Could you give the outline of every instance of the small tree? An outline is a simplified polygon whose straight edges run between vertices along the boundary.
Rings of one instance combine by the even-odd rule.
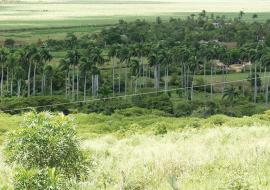
[[[56,175],[62,175],[66,178],[78,178],[82,177],[82,174],[87,171],[84,153],[80,149],[78,139],[77,139],[74,125],[71,119],[61,114],[55,115],[45,112],[41,113],[31,112],[26,115],[19,129],[10,134],[5,147],[5,153],[7,161],[19,167],[25,168],[27,170],[37,169],[39,170],[50,169],[55,169]]]

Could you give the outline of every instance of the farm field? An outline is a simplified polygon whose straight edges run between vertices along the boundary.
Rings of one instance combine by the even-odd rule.
[[[244,10],[246,13],[243,18],[248,21],[252,20],[253,9],[257,12],[259,21],[264,21],[268,19],[270,14],[270,10],[266,1],[261,1],[257,3],[253,1],[241,3],[235,3],[231,1],[222,2],[208,1],[202,3],[194,0],[184,2],[175,0],[168,2],[163,0],[157,1],[108,1],[104,0],[98,1],[52,1],[43,3],[35,1],[30,1],[18,3],[0,4],[0,42],[7,38],[13,38],[22,43],[28,43],[35,42],[39,39],[44,40],[49,39],[63,39],[67,32],[72,32],[78,35],[82,35],[91,32],[99,31],[105,25],[111,25],[116,23],[121,19],[128,21],[132,21],[138,19],[143,19],[153,21],[159,16],[166,21],[171,17],[185,18],[193,13],[197,13],[204,9],[211,14],[211,12],[221,16],[224,15],[228,18],[235,18],[240,10]]]
[[[95,164],[90,167],[90,172],[86,180],[79,183],[79,189],[117,189],[123,185],[127,188],[135,189],[168,189],[180,188],[193,190],[202,189],[211,189],[215,190],[226,189],[269,189],[269,157],[270,151],[269,142],[269,112],[263,114],[242,118],[232,118],[220,115],[213,116],[207,119],[193,118],[173,118],[161,116],[156,112],[151,112],[139,109],[122,111],[111,116],[105,116],[101,114],[80,114],[72,115],[77,123],[77,128],[81,142],[82,149],[91,153],[91,159]],[[3,156],[0,152],[0,187],[10,187],[12,173],[12,169],[3,162]],[[22,116],[12,116],[1,114],[1,122],[0,127],[1,131],[6,131],[9,125],[8,131],[17,128],[17,124],[22,120]],[[157,132],[157,126],[166,126],[167,132]],[[6,134],[2,132],[1,137],[2,141]],[[128,112],[134,115],[127,116]]]

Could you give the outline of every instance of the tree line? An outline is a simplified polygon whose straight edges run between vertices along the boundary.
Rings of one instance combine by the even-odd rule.
[[[185,19],[172,18],[168,21],[164,21],[159,17],[153,22],[138,20],[128,23],[121,19],[116,26],[105,28],[100,32],[78,37],[73,34],[68,34],[64,40],[48,40],[25,46],[17,46],[10,40],[0,50],[1,76],[1,97],[8,96],[64,95],[68,100],[87,100],[89,96],[93,97],[106,96],[120,94],[138,93],[139,90],[153,88],[158,91],[163,87],[165,92],[169,91],[171,78],[174,73],[178,82],[175,86],[183,89],[183,95],[187,100],[192,100],[196,89],[194,81],[197,75],[203,75],[204,85],[207,81],[207,75],[210,75],[210,89],[205,85],[203,91],[209,94],[212,101],[215,93],[213,77],[218,71],[222,76],[221,95],[229,94],[225,84],[229,65],[237,63],[245,63],[250,62],[252,66],[249,72],[254,102],[256,102],[258,91],[258,82],[263,74],[267,76],[270,60],[269,38],[270,21],[262,23],[256,21],[257,16],[253,15],[254,22],[245,22],[242,18],[244,13],[240,12],[238,17],[234,19],[228,19],[221,16],[209,15],[204,11],[197,15],[192,14]],[[266,102],[268,102],[268,93],[269,81],[266,77],[264,93]],[[65,56],[58,60],[52,55],[60,51],[65,51]],[[236,47],[229,47],[227,42],[236,42]],[[223,64],[217,68],[216,60]],[[244,94],[245,89],[244,82],[242,88]]]

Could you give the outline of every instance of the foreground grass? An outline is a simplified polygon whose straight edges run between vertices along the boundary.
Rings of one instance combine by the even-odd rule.
[[[270,112],[249,117],[233,118],[221,115],[212,116],[206,119],[198,118],[178,118],[166,117],[163,112],[133,108],[120,111],[109,117],[101,114],[79,114],[71,115],[77,123],[82,148],[90,153],[91,157],[90,172],[86,180],[79,184],[79,189],[158,189],[165,190],[169,189],[214,190],[237,190],[270,189],[270,168],[269,164],[270,158],[270,148],[269,144],[270,134]],[[1,140],[5,138],[7,131],[18,128],[18,123],[22,120],[23,116],[13,116],[2,114],[0,118],[0,129],[4,131],[1,135]],[[4,162],[2,153],[0,153],[0,188],[5,187],[12,189],[12,170]],[[157,132],[158,126],[165,126],[168,132],[163,134]]]
[[[84,149],[92,152],[93,166],[87,182],[81,184],[81,189],[118,189],[122,186],[126,189],[174,189],[192,189],[196,190],[217,189],[269,189],[270,171],[269,160],[270,150],[269,143],[270,131],[269,127],[265,127],[253,126],[254,127],[234,128],[227,127],[186,130],[181,133],[172,132],[163,136],[143,135],[136,135],[119,140],[113,136],[106,136],[89,140],[83,142]]]

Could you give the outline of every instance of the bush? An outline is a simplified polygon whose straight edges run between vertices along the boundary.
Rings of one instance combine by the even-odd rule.
[[[165,94],[153,94],[150,96],[137,96],[133,97],[132,101],[133,105],[138,107],[150,109],[154,109],[163,111],[167,113],[173,113],[173,105],[171,101],[169,96]]]
[[[178,103],[174,109],[174,115],[177,117],[186,116],[190,115],[195,108],[191,102],[181,102],[183,103]]]
[[[67,181],[62,177],[61,176],[57,176],[55,172],[55,169],[40,169],[42,170],[34,169],[30,169],[21,168],[17,169],[16,174],[14,178],[14,190],[62,190],[66,190],[71,189],[70,185],[68,185]]]
[[[86,112],[89,113],[94,113],[92,112],[98,113],[102,113],[106,115],[110,115],[114,113],[116,111],[114,110],[119,110],[129,108],[133,105],[126,100],[116,99],[113,100],[99,101],[95,101],[88,104],[87,104],[86,108]]]
[[[213,116],[212,116],[206,119],[206,122],[212,125],[216,126],[220,126],[224,124],[225,123],[231,119],[227,116],[223,115],[215,115]]]
[[[39,114],[32,112],[27,114],[19,129],[9,134],[9,137],[4,150],[8,162],[18,165],[27,169],[38,168],[36,169],[52,168],[56,168],[57,173],[62,174],[69,178],[73,177],[80,178],[83,174],[87,172],[86,163],[86,156],[80,149],[79,143],[76,134],[75,128],[71,119],[62,115],[54,115],[44,112]]]
[[[155,131],[155,135],[162,135],[167,134],[167,128],[165,123],[161,122],[162,123],[156,123],[154,126]]]
[[[193,101],[185,101],[187,102],[182,102],[176,105],[174,109],[174,115],[178,117],[191,115],[195,117],[205,117],[218,113],[220,109],[219,108],[219,104],[214,102]]]
[[[18,97],[6,98],[2,99],[1,103],[0,104],[0,110],[2,110],[7,113],[14,114],[16,114],[21,112],[30,111],[25,109],[23,108],[32,107],[37,107],[37,111],[45,111],[43,110],[52,111],[61,111],[65,113],[68,113],[68,104],[65,104],[69,102],[69,101],[61,97],[47,96],[35,96],[31,97]],[[56,106],[46,106],[48,105],[54,105]],[[57,105],[58,104],[63,104],[61,105]]]
[[[115,113],[121,115],[125,116],[126,117],[142,116],[149,115],[163,116],[167,116],[169,115],[164,112],[159,110],[152,110],[141,108],[136,107],[133,107],[129,108],[120,110],[116,110]]]

